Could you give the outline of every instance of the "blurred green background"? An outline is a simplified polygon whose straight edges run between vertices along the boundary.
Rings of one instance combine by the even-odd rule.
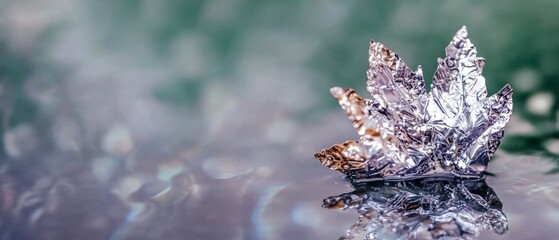
[[[508,151],[533,152],[556,157],[546,146],[548,140],[556,139],[559,111],[558,97],[559,33],[558,2],[550,0],[524,2],[492,1],[403,1],[383,2],[348,0],[289,0],[279,1],[247,0],[79,1],[69,0],[13,1],[5,0],[0,3],[0,108],[3,121],[2,131],[26,122],[51,121],[53,108],[48,101],[67,101],[65,109],[80,108],[106,108],[96,104],[96,96],[84,101],[73,99],[83,97],[81,92],[96,91],[88,86],[75,86],[76,78],[91,78],[91,85],[104,85],[98,90],[129,87],[143,92],[148,91],[158,101],[185,112],[196,122],[214,107],[207,96],[217,88],[217,95],[226,94],[247,108],[254,108],[256,115],[284,113],[303,121],[313,121],[337,106],[326,91],[334,85],[364,89],[368,40],[373,39],[382,42],[401,55],[412,68],[421,64],[428,81],[435,69],[437,57],[443,56],[444,48],[455,32],[463,25],[467,25],[472,40],[487,63],[484,71],[490,95],[508,82],[514,87],[514,127],[508,131],[503,148]],[[255,107],[251,102],[266,102],[268,107]],[[124,97],[122,105],[131,104],[135,100]],[[52,96],[39,97],[56,88]],[[84,102],[82,107],[73,100]],[[116,91],[107,94],[121,94]]]
[[[328,91],[333,85],[357,89],[364,97],[369,39],[381,42],[400,55],[412,69],[421,64],[428,86],[438,58],[444,56],[444,49],[457,30],[465,24],[479,55],[488,60],[483,71],[490,95],[509,82],[514,90],[514,114],[508,125],[501,149],[516,155],[537,155],[537,160],[498,159],[492,169],[503,174],[495,186],[505,189],[512,183],[523,194],[506,196],[516,224],[549,237],[554,230],[519,217],[533,212],[520,198],[538,188],[545,201],[557,200],[557,180],[541,180],[539,173],[559,171],[559,43],[559,0],[514,1],[388,1],[342,0],[0,0],[0,131],[1,139],[0,170],[1,194],[0,220],[0,239],[13,239],[18,236],[48,236],[43,239],[102,239],[120,234],[122,239],[136,239],[149,229],[145,236],[168,231],[201,239],[223,239],[231,234],[254,240],[280,228],[277,216],[299,211],[297,216],[320,216],[318,195],[302,188],[298,194],[289,194],[290,183],[337,174],[321,167],[311,154],[320,149],[355,137],[355,132]],[[343,225],[331,224],[341,229],[325,229],[317,223],[312,231],[306,218],[298,222],[286,216],[284,220],[293,222],[299,238],[313,232],[327,236],[339,234]],[[285,187],[290,201],[284,208],[267,207],[275,193]],[[152,204],[156,199],[159,209],[142,215],[137,202]],[[549,208],[538,207],[541,215],[530,215],[534,220],[546,216],[558,220],[549,212]],[[84,211],[76,213],[64,208],[68,201]],[[173,218],[168,218],[169,206],[182,207]],[[96,230],[81,222],[103,223]],[[51,226],[57,219],[71,225]],[[538,239],[528,231],[524,231],[526,239]],[[549,161],[551,167],[538,161],[540,156]],[[308,195],[307,203],[295,199]],[[320,193],[330,191],[335,187],[327,186]],[[516,227],[514,235],[523,232],[521,227]],[[197,203],[187,202],[192,197]]]

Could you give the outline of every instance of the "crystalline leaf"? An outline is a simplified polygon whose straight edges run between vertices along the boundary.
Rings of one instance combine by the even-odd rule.
[[[408,68],[400,57],[380,43],[372,41],[369,50],[369,68],[367,72],[367,89],[372,99],[362,99],[354,90],[335,87],[330,90],[357,130],[360,137],[358,141],[335,145],[314,155],[325,165],[344,173],[353,178],[384,178],[388,177],[401,178],[446,173],[458,175],[478,175],[486,169],[487,163],[495,151],[503,134],[503,129],[512,112],[512,89],[508,84],[496,94],[488,98],[482,71],[486,60],[477,56],[477,50],[468,37],[467,29],[462,27],[446,48],[446,55],[444,59],[439,58],[430,93],[426,93],[424,80],[420,66],[415,72]]]

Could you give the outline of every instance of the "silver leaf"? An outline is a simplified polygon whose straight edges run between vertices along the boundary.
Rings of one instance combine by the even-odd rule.
[[[359,133],[359,140],[335,145],[314,155],[323,164],[332,169],[340,171],[353,178],[402,178],[443,174],[452,174],[462,176],[477,176],[485,170],[503,135],[503,129],[512,112],[512,89],[508,84],[496,94],[488,98],[484,78],[481,73],[486,60],[477,56],[477,50],[468,37],[466,26],[459,30],[446,49],[445,59],[438,59],[438,65],[431,88],[431,92],[426,93],[421,67],[414,72],[408,68],[399,56],[380,43],[372,41],[369,50],[369,68],[367,72],[367,89],[373,98],[369,99],[362,99],[354,90],[336,87],[331,89],[332,94],[337,100]]]

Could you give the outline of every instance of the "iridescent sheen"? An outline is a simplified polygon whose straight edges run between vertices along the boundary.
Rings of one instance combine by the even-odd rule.
[[[481,73],[486,60],[477,56],[477,50],[468,38],[466,26],[459,30],[446,49],[445,59],[438,59],[438,65],[431,87],[431,92],[426,93],[421,67],[414,72],[408,68],[400,57],[380,43],[372,41],[369,50],[369,68],[367,72],[367,90],[372,94],[372,99],[363,99],[352,89],[333,87],[331,92],[358,131],[360,140],[337,144],[314,155],[323,164],[332,169],[337,170],[355,179],[366,178],[403,178],[441,174],[452,174],[460,176],[478,176],[486,170],[488,161],[494,153],[503,135],[503,130],[512,112],[512,89],[508,84],[494,95],[488,98],[484,78]]]

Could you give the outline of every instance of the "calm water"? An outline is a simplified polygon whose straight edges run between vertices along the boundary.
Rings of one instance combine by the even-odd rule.
[[[56,152],[42,146],[52,145],[36,140],[34,148],[25,144],[10,151],[21,150],[22,157],[7,159],[2,166],[1,191],[2,239],[336,239],[345,234],[346,229],[357,221],[359,214],[354,210],[332,210],[321,207],[324,198],[350,192],[354,189],[341,175],[322,166],[312,155],[322,140],[309,141],[315,138],[312,133],[326,131],[333,122],[327,118],[323,123],[305,126],[305,136],[285,139],[298,143],[293,145],[265,142],[245,142],[233,140],[209,151],[200,146],[194,149],[165,142],[152,142],[141,144],[134,142],[123,127],[112,129],[104,141],[106,153],[93,156]],[[559,175],[546,175],[554,165],[547,160],[529,156],[515,156],[499,153],[488,169],[496,176],[488,176],[486,182],[495,192],[503,205],[503,211],[508,218],[509,231],[500,236],[490,231],[483,231],[479,239],[553,239],[558,230],[554,228],[559,222]],[[25,143],[33,142],[27,135],[29,130],[16,129],[13,137]],[[42,130],[28,126],[36,132]],[[335,115],[333,119],[344,118]]]

